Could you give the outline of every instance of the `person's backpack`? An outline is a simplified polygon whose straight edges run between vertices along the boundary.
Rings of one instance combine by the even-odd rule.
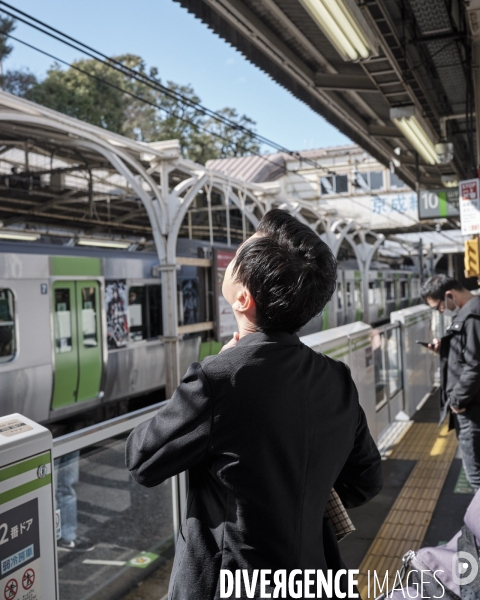
[[[464,527],[446,544],[435,547],[422,548],[416,552],[412,551],[407,552],[403,558],[403,573],[404,585],[403,589],[398,588],[380,596],[377,600],[392,598],[396,600],[408,600],[408,598],[441,598],[453,600],[480,600],[480,564],[479,559],[480,531],[480,491],[474,497],[468,508],[464,518]]]

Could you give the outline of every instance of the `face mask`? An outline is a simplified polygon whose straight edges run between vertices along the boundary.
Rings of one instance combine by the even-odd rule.
[[[444,307],[443,315],[446,316],[452,317],[454,315],[458,308],[458,306],[457,306],[454,298],[449,296],[445,295],[444,302]],[[453,309],[449,308],[449,302],[447,301],[450,301],[450,306],[452,302],[454,306],[454,308]]]

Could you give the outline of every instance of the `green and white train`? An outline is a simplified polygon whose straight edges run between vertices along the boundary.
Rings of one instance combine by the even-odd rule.
[[[113,403],[147,394],[165,387],[164,352],[161,301],[161,286],[156,269],[158,258],[153,253],[32,245],[11,242],[0,244],[0,396],[1,414],[19,412],[41,423],[50,423]],[[419,302],[419,277],[410,271],[371,270],[367,300],[371,324],[388,319],[390,312]],[[181,325],[215,321],[214,278],[210,268],[183,265],[178,272],[178,300]],[[359,272],[340,263],[337,291],[322,316],[313,320],[299,334],[304,334],[362,319],[364,301]],[[185,371],[190,363],[198,359],[201,340],[212,336],[211,332],[184,336],[180,344],[181,368]],[[208,253],[211,249],[206,243],[179,240],[178,255],[197,257],[200,246]]]

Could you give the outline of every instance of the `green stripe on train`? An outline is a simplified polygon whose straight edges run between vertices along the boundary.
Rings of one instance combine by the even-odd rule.
[[[50,259],[50,268],[52,276],[65,276],[70,277],[85,276],[96,277],[102,275],[101,258],[82,257],[52,256]]]

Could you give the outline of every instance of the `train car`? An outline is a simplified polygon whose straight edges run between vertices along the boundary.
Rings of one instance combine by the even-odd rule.
[[[58,248],[16,248],[14,252],[0,252],[0,393],[3,413],[20,412],[41,423],[51,422],[93,409],[102,404],[142,395],[165,386],[164,354],[160,279],[151,275],[159,261],[155,254],[108,252]],[[182,296],[180,321],[184,322],[186,314],[189,322],[202,319],[202,303],[198,301],[199,276],[191,267],[182,267],[178,274],[179,292]],[[180,345],[181,368],[185,370],[191,362],[198,359],[200,337],[185,336]]]
[[[420,303],[420,282],[418,273],[404,270],[390,270],[387,265],[379,265],[385,267],[372,269],[369,273],[367,305],[368,309],[369,322],[374,325],[388,322],[391,312]],[[364,307],[363,289],[360,271],[352,267],[352,261],[346,261],[339,264],[337,286],[335,293],[331,301],[324,311],[329,317],[323,321],[323,329],[339,326],[363,319]]]
[[[0,393],[3,414],[20,412],[40,423],[50,423],[162,389],[165,384],[161,283],[158,270],[158,259],[155,253],[118,251],[10,242],[0,244]],[[179,326],[216,321],[216,304],[214,294],[216,274],[210,268],[182,265],[177,273]],[[418,300],[418,277],[411,272],[377,269],[370,272],[367,299],[370,323],[377,324],[388,319],[390,312]],[[312,320],[299,333],[304,335],[362,319],[364,303],[360,272],[346,263],[339,266],[337,290],[322,314]],[[180,342],[181,370],[185,371],[190,363],[198,359],[201,340],[200,334],[187,335]],[[177,249],[178,256],[211,257],[213,251],[207,242],[179,239]],[[212,340],[212,331],[202,335]],[[222,346],[217,341],[216,352]]]

